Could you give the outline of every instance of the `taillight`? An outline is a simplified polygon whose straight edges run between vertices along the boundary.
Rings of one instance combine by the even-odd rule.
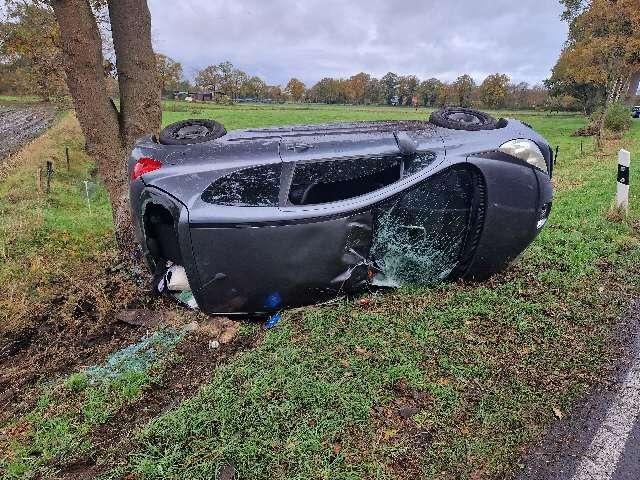
[[[131,180],[135,180],[142,175],[158,169],[162,167],[162,163],[152,158],[148,157],[140,157],[134,166],[131,177]]]

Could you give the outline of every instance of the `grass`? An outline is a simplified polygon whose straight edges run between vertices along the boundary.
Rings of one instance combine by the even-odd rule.
[[[169,100],[163,102],[163,125],[191,118],[207,118],[214,119],[222,123],[228,130],[253,127],[291,124],[320,123],[342,121],[389,120],[399,120],[426,119],[433,110],[425,108],[403,108],[379,106],[314,105],[310,104],[271,104],[267,105],[241,104],[226,106],[205,102],[189,103],[178,101]],[[541,116],[548,117],[546,113],[534,112],[526,112],[527,118]],[[561,117],[578,119],[574,114],[555,114],[552,118]],[[506,116],[515,112],[501,111],[495,114]]]
[[[43,310],[57,294],[56,285],[68,283],[69,272],[83,268],[112,254],[113,240],[110,209],[106,192],[97,184],[93,164],[84,153],[78,125],[69,114],[60,119],[55,128],[30,144],[0,167],[0,257],[2,261],[0,268],[0,281],[6,286],[0,301],[0,332],[18,327],[31,317],[50,313]],[[53,161],[55,170],[52,180],[51,192],[47,196],[45,165],[47,160]],[[89,181],[92,209],[89,213],[85,191],[85,180]],[[64,148],[69,146],[71,154],[70,169],[66,167]],[[54,313],[60,315],[65,313],[58,310]]]
[[[545,230],[516,265],[487,283],[437,285],[430,288],[405,288],[389,294],[368,294],[359,299],[287,312],[278,327],[264,334],[256,347],[217,367],[199,393],[141,427],[124,452],[116,448],[97,459],[105,478],[215,478],[225,466],[232,466],[242,479],[506,478],[516,473],[525,448],[541,436],[554,418],[554,409],[567,412],[575,400],[608,373],[607,366],[616,353],[611,344],[619,316],[640,285],[640,233],[638,195],[634,192],[631,215],[625,219],[609,214],[615,188],[615,148],[622,144],[636,159],[640,153],[640,126],[638,122],[620,143],[612,142],[605,153],[594,152],[592,140],[585,140],[585,154],[580,156],[580,139],[568,136],[585,121],[576,115],[547,115],[530,112],[516,114],[560,147],[553,214]],[[107,200],[99,192],[96,203],[100,220],[89,220],[72,184],[91,170],[87,159],[80,176],[70,176],[56,203],[20,186],[34,174],[31,166],[12,170],[0,190],[1,207],[12,227],[5,229],[6,266],[0,267],[0,281],[17,281],[14,298],[26,289],[33,298],[45,299],[49,278],[41,279],[39,269],[29,270],[45,244],[47,253],[61,250],[60,235],[72,248],[70,265],[83,265],[112,248]],[[56,472],[56,468],[92,452],[91,432],[119,412],[104,405],[134,405],[150,379],[134,377],[100,391],[80,370],[45,389],[38,404],[29,415],[10,424],[13,442],[4,455],[14,477]],[[166,102],[163,123],[196,116],[220,119],[228,128],[344,120],[426,118],[427,110],[330,106],[220,106]],[[51,149],[67,136],[51,136]],[[73,414],[60,414],[60,405],[71,406]],[[18,271],[28,271],[21,280]]]
[[[36,472],[45,477],[55,476],[57,463],[71,463],[81,459],[92,450],[91,432],[102,425],[124,405],[131,403],[139,398],[144,388],[161,377],[161,373],[166,361],[160,352],[172,349],[179,337],[173,332],[159,331],[141,342],[151,342],[156,351],[153,359],[142,364],[130,348],[119,352],[115,370],[112,365],[75,372],[59,383],[45,388],[39,397],[35,408],[26,417],[9,427],[20,432],[10,443],[11,457],[0,463],[7,474],[5,478],[20,478]]]
[[[21,104],[38,103],[42,101],[41,97],[34,96],[30,96],[22,95],[18,96],[4,95],[0,95],[0,105],[5,104]]]

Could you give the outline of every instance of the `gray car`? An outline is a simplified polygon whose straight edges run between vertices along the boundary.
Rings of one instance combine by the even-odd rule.
[[[464,109],[449,109],[433,113],[429,121],[384,121],[258,128],[227,132],[219,123],[208,120],[191,120],[168,126],[158,137],[148,136],[137,141],[129,160],[131,206],[138,238],[160,290],[172,284],[167,272],[185,277],[176,289],[192,294],[192,304],[209,313],[264,314],[370,288],[430,283],[458,279],[484,279],[504,268],[532,242],[544,226],[551,210],[554,155],[546,140],[526,124],[516,120],[494,119],[485,113]]]

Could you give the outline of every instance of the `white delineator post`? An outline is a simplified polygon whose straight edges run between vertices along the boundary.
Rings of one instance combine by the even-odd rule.
[[[616,203],[616,207],[625,211],[628,212],[629,208],[629,191],[630,169],[630,152],[623,149],[621,149],[619,153]]]

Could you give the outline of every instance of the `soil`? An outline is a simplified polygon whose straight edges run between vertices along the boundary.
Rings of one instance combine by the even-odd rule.
[[[93,295],[82,295],[79,301],[69,292],[62,291],[50,304],[40,306],[20,328],[4,330],[0,336],[0,423],[30,408],[38,392],[38,383],[89,365],[101,363],[110,353],[139,340],[148,328],[117,321],[115,311],[98,312],[103,309]],[[154,300],[143,296],[131,299],[131,286],[117,277],[105,276],[104,283],[99,286],[125,299],[134,308]],[[55,314],[57,310],[71,310],[71,315]]]
[[[23,145],[38,136],[51,126],[55,117],[56,110],[53,106],[46,104],[40,104],[25,106],[20,105],[12,106],[0,105],[0,164],[10,154],[16,151]]]

